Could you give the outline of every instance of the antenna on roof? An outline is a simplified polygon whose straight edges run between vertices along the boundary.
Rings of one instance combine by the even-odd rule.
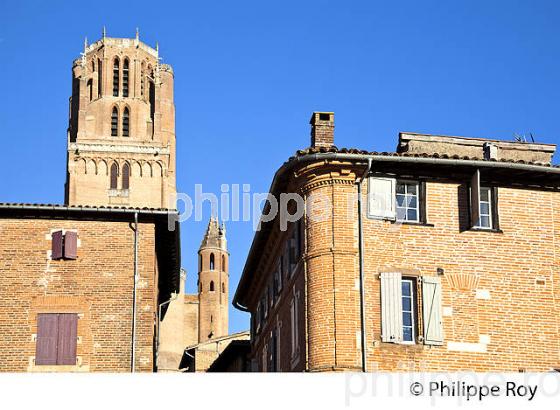
[[[514,133],[514,140],[515,138],[516,142],[525,143],[527,142],[526,136],[523,134]]]
[[[532,143],[535,143],[535,140],[531,131],[530,136]]]

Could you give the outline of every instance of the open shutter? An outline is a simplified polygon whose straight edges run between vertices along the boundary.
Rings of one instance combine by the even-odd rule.
[[[58,329],[58,314],[38,314],[37,319],[37,332],[35,365],[57,365],[57,351]]]
[[[381,304],[382,326],[382,342],[400,343],[403,339],[402,316],[402,294],[401,273],[381,273]]]
[[[76,365],[77,331],[77,314],[58,314],[58,342],[57,363],[61,365]]]
[[[478,222],[480,215],[480,171],[477,169],[473,175],[471,180],[470,189],[470,199],[471,221],[471,226],[475,226]]]
[[[56,259],[61,259],[63,255],[63,232],[61,231],[56,231],[52,233],[52,245],[51,259],[55,260]]]
[[[373,218],[394,219],[396,218],[395,201],[396,180],[392,178],[385,178],[369,177],[368,202],[368,216]]]
[[[67,231],[64,238],[64,257],[68,259],[76,259],[77,257],[77,232]]]
[[[422,297],[423,313],[424,335],[424,343],[428,345],[442,345],[443,343],[442,305],[441,282],[439,277],[422,277]]]

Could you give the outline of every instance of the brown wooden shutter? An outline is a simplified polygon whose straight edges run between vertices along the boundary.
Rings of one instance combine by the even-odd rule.
[[[58,314],[58,341],[57,364],[62,365],[76,365],[77,333],[77,314]]]
[[[56,231],[52,233],[52,248],[51,259],[55,260],[56,259],[61,259],[63,255],[63,232],[61,231]]]
[[[64,244],[64,257],[67,259],[77,259],[77,234],[78,233],[69,231],[65,233]]]
[[[57,351],[58,329],[58,314],[38,314],[37,319],[37,333],[35,365],[57,365]]]

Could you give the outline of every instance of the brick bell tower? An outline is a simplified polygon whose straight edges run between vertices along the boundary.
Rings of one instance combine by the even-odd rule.
[[[72,95],[70,99],[70,113],[68,133],[67,176],[65,187],[65,203],[69,205],[98,205],[164,208],[175,208],[174,202],[169,202],[176,192],[175,157],[175,112],[173,90],[174,75],[171,66],[160,63],[158,46],[154,49],[139,40],[138,31],[134,39],[106,37],[104,29],[102,38],[89,46],[85,40],[83,55],[72,64]]]
[[[199,277],[198,281],[199,301],[199,337],[199,342],[226,335],[228,334],[228,293],[229,277],[228,273],[229,263],[229,254],[227,250],[226,232],[225,225],[220,226],[217,218],[211,218],[199,250]]]

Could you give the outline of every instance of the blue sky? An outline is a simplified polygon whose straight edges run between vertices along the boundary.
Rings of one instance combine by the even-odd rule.
[[[335,145],[374,150],[394,150],[399,130],[512,140],[514,133],[532,133],[539,142],[560,143],[560,24],[560,2],[550,1],[302,1],[124,2],[1,1],[0,8],[0,132],[3,151],[0,174],[13,176],[0,179],[0,202],[62,203],[65,172],[68,101],[71,90],[71,64],[82,50],[84,37],[96,41],[104,24],[110,37],[132,37],[139,26],[141,40],[153,46],[158,40],[163,61],[174,67],[176,85],[178,190],[192,195],[195,184],[202,184],[204,191],[219,193],[221,184],[250,184],[253,192],[267,192],[275,170],[294,152],[309,145],[309,117],[313,110],[335,111],[336,121]],[[231,260],[230,298],[234,291],[253,237],[252,222],[238,222],[227,225]],[[207,222],[188,221],[182,225],[182,258],[188,273],[188,291],[195,291],[196,253]],[[247,316],[231,308],[230,332],[248,329]]]

